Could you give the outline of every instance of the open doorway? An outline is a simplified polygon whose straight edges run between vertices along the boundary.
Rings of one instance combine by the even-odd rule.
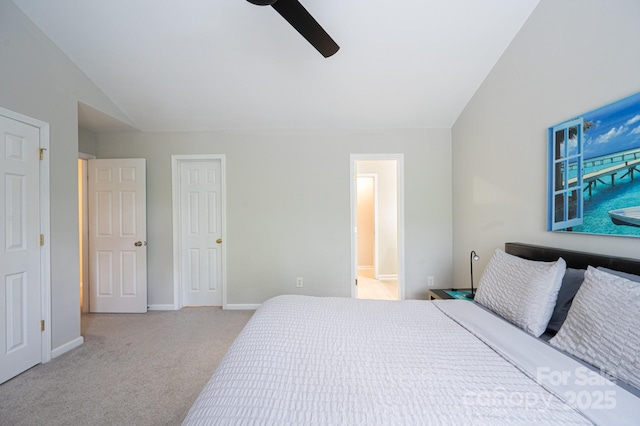
[[[376,278],[378,274],[377,271],[377,238],[378,234],[377,225],[378,214],[377,210],[378,188],[377,181],[378,175],[375,173],[357,173],[356,180],[357,226],[357,276],[365,278]]]
[[[79,153],[78,164],[78,195],[79,253],[79,261],[80,269],[79,273],[80,279],[80,309],[82,313],[89,313],[89,275],[88,228],[88,194],[87,190],[88,172],[88,159],[96,157],[90,155]]]
[[[353,179],[351,190],[352,244],[352,274],[353,282],[352,297],[368,299],[402,300],[404,296],[403,268],[404,264],[403,211],[403,158],[401,154],[351,154],[351,168]]]

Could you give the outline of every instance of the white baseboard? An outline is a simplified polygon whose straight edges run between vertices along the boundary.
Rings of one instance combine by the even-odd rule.
[[[223,309],[230,310],[256,310],[261,304],[227,304]],[[173,304],[156,304],[152,305],[148,305],[148,311],[172,311],[177,310]]]
[[[73,349],[82,345],[84,341],[83,337],[81,336],[77,338],[52,350],[51,353],[51,358],[55,358]]]
[[[254,310],[258,309],[261,305],[262,304],[228,304],[223,308],[226,310]]]
[[[148,305],[148,311],[172,311],[176,310],[173,304],[156,304],[152,305]]]
[[[379,274],[377,279],[380,281],[397,281],[398,279],[398,275],[396,274],[391,274],[385,275]]]

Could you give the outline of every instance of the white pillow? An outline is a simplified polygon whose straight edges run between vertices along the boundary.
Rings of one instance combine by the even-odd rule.
[[[566,262],[561,258],[554,262],[541,262],[528,260],[508,254],[501,250],[497,249],[482,275],[476,295],[475,301],[491,310],[534,336],[539,337],[545,331],[554,309],[558,293],[566,268]]]
[[[555,337],[550,340],[550,344],[575,356],[640,389],[640,284],[602,271],[589,266],[585,274],[585,280],[576,295],[564,323]]]

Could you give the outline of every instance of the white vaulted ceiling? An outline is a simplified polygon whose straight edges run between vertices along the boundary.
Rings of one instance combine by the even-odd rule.
[[[46,34],[111,98],[139,129],[164,131],[234,129],[337,128],[377,129],[386,128],[449,128],[536,6],[540,0],[300,0],[303,4],[340,46],[338,53],[325,59],[270,7],[256,6],[244,0],[54,0],[13,0],[34,23]]]

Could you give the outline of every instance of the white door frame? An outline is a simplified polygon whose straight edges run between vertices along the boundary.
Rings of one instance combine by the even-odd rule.
[[[49,185],[50,179],[49,140],[50,128],[49,124],[38,120],[0,107],[0,115],[16,121],[19,121],[39,129],[39,147],[44,150],[42,159],[39,166],[40,226],[40,232],[44,237],[44,244],[41,249],[40,254],[40,275],[41,297],[41,317],[45,322],[45,328],[41,335],[41,349],[42,357],[41,362],[45,363],[51,360],[51,286],[50,263],[50,189]]]
[[[227,309],[227,296],[226,285],[227,281],[226,270],[226,178],[225,154],[196,154],[192,155],[171,155],[172,169],[172,204],[173,226],[173,276],[174,286],[174,311],[183,308],[181,275],[182,256],[180,232],[180,226],[182,219],[182,213],[179,208],[181,199],[180,168],[181,164],[185,162],[208,160],[219,160],[221,165],[221,223],[221,237],[223,241],[221,245],[221,253],[222,297],[223,309]]]
[[[404,154],[350,154],[350,198],[351,234],[351,278],[350,282],[352,299],[357,297],[357,289],[355,285],[357,277],[357,240],[356,229],[357,223],[356,210],[357,200],[356,181],[357,175],[356,162],[363,160],[397,160],[397,203],[398,261],[398,300],[404,300],[405,296],[405,238],[404,231],[405,227],[404,220]]]
[[[372,178],[373,182],[373,205],[374,227],[374,243],[373,265],[374,269],[373,273],[375,279],[378,279],[378,234],[379,236],[378,227],[378,174],[374,173],[356,173],[356,178]],[[357,196],[357,186],[356,188],[356,198]],[[356,227],[357,225],[357,216],[356,218]],[[356,202],[357,204],[357,197]],[[357,269],[356,274],[357,276]],[[356,241],[357,244],[357,238]]]

